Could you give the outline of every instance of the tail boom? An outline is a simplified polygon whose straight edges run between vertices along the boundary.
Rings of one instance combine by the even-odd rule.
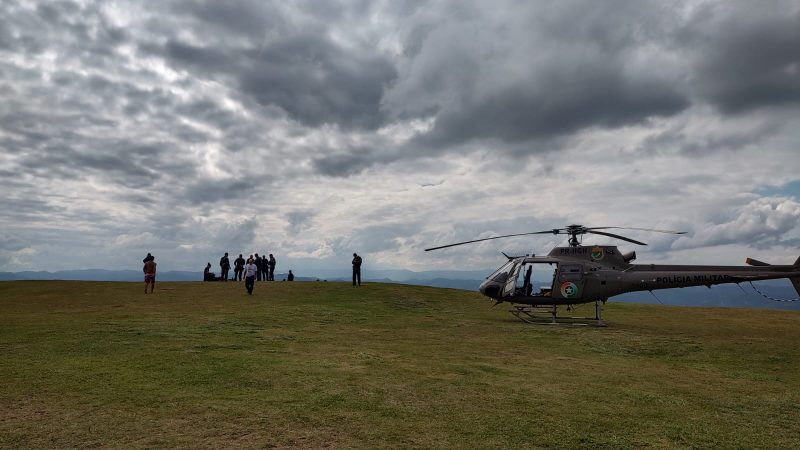
[[[772,265],[748,258],[748,263],[752,267],[740,266],[681,266],[659,265],[636,265],[633,269],[626,272],[626,281],[638,284],[636,290],[651,290],[700,286],[710,286],[720,284],[736,283],[787,278],[791,281],[800,296],[800,257],[793,265]]]

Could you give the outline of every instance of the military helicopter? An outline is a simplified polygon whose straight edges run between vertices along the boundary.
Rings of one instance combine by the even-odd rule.
[[[488,277],[478,288],[481,293],[499,303],[508,302],[513,305],[512,313],[522,321],[534,323],[577,323],[604,326],[602,307],[609,298],[629,292],[698,286],[710,287],[717,284],[750,282],[760,280],[788,278],[800,296],[800,258],[792,265],[773,265],[750,258],[745,259],[748,266],[675,265],[631,264],[636,258],[636,252],[621,253],[616,246],[601,245],[581,246],[583,234],[602,235],[640,245],[648,245],[643,242],[601,230],[633,230],[684,235],[686,232],[641,228],[617,227],[588,227],[573,224],[564,228],[484,238],[424,249],[430,251],[484,241],[511,237],[543,234],[568,235],[568,246],[553,248],[547,256],[506,256],[508,261]],[[595,317],[558,317],[557,306],[565,306],[569,312],[576,305],[595,302]],[[545,272],[545,277],[551,279],[550,285],[534,286],[531,275],[534,270],[538,273]]]

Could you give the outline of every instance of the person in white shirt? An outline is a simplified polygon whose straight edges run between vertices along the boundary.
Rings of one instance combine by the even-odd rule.
[[[244,267],[245,281],[245,286],[249,295],[252,295],[256,274],[258,269],[252,258],[250,258]]]

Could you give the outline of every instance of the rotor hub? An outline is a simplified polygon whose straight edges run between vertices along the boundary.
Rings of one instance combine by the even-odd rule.
[[[566,227],[564,230],[570,237],[568,242],[571,247],[576,247],[580,246],[580,241],[577,236],[585,234],[587,231],[586,227],[579,225],[574,225],[574,224]]]

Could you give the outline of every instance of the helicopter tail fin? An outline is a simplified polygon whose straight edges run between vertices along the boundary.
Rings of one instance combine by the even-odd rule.
[[[791,281],[799,297],[800,295],[800,276],[795,276],[797,277],[790,277],[790,281]],[[793,266],[800,269],[800,257],[798,257]]]
[[[791,277],[790,280],[792,283],[799,297],[800,295],[800,277]]]
[[[751,258],[747,258],[745,262],[749,265],[754,266],[769,266],[770,264]]]

